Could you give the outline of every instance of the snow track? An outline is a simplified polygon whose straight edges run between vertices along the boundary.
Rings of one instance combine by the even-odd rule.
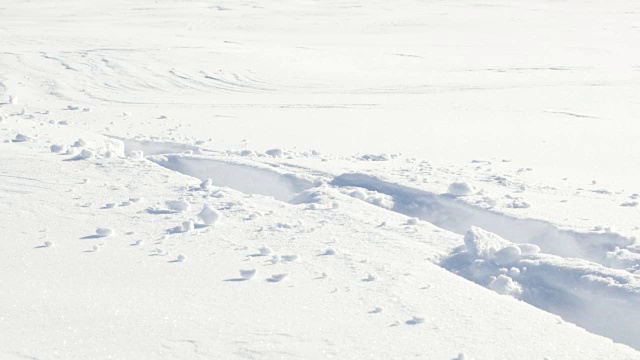
[[[465,235],[465,246],[460,247],[448,258],[441,262],[441,266],[472,281],[500,293],[513,296],[544,310],[557,314],[593,332],[640,349],[640,330],[637,326],[640,316],[636,310],[640,307],[640,278],[626,271],[604,267],[612,250],[633,244],[635,240],[611,233],[581,233],[569,230],[563,230],[548,222],[531,219],[521,219],[466,204],[449,195],[440,195],[387,182],[370,175],[351,173],[337,176],[331,185],[357,187],[392,196],[394,205],[391,210],[410,216],[414,216],[450,231]],[[529,244],[534,244],[543,249],[541,253]]]
[[[432,193],[384,181],[372,175],[351,173],[337,176],[329,184],[336,188],[361,188],[391,199],[366,202],[412,217],[417,217],[443,229],[465,236],[478,247],[488,249],[487,253],[481,254],[463,245],[439,263],[443,268],[500,293],[513,296],[546,311],[556,314],[593,332],[640,349],[640,329],[635,326],[640,320],[640,315],[634,310],[640,307],[640,284],[637,276],[626,271],[604,267],[610,253],[618,247],[624,248],[635,241],[615,233],[584,233],[561,229],[551,223],[534,219],[523,219],[465,204],[452,195]],[[215,185],[228,187],[247,194],[261,194],[294,204],[313,202],[316,195],[322,196],[321,192],[304,192],[321,184],[320,180],[314,180],[308,169],[298,168],[296,173],[284,173],[281,169],[253,161],[244,161],[198,155],[167,154],[150,156],[148,160],[171,170],[203,180],[210,179]],[[154,149],[159,152],[181,149],[178,144],[168,145],[139,142],[124,142],[130,145],[134,143],[142,150]],[[516,252],[508,255],[509,249]]]
[[[314,187],[318,184],[291,174],[281,173],[271,169],[217,160],[205,157],[178,155],[160,155],[147,158],[152,162],[174,171],[197,178],[203,181],[211,178],[213,185],[228,187],[247,194],[258,194],[273,197],[278,200],[288,202],[301,192]]]
[[[521,219],[466,204],[449,195],[440,195],[387,182],[370,175],[353,173],[340,175],[333,180],[332,185],[337,186],[349,186],[363,188],[392,196],[395,204],[392,210],[410,216],[419,218],[447,230],[463,235],[472,226],[477,226],[517,243],[530,243],[540,246],[543,252],[563,257],[579,258],[602,264],[606,259],[606,252],[613,251],[616,247],[625,247],[632,244],[635,240],[613,233],[581,233],[569,230],[560,229],[554,225],[544,221],[532,219]]]

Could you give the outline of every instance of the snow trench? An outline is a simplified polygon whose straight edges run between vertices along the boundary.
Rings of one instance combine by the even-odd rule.
[[[640,282],[638,276],[624,270],[607,268],[600,263],[605,260],[607,252],[618,246],[622,247],[631,244],[633,240],[617,234],[591,234],[559,229],[552,224],[540,220],[520,219],[461,203],[451,196],[435,194],[384,181],[368,174],[342,174],[332,181],[332,185],[340,187],[357,187],[392,196],[393,206],[390,210],[420,218],[444,229],[465,235],[464,244],[440,262],[439,266],[498,293],[515,297],[545,311],[559,315],[564,319],[595,333],[640,350]]]
[[[202,152],[198,146],[164,141],[135,140],[109,136],[124,143],[125,153],[140,152],[145,155],[146,159],[170,170],[178,172],[188,176],[194,177],[202,181],[211,180],[212,185],[230,188],[246,194],[257,194],[272,197],[279,201],[288,202],[301,192],[320,185],[320,183],[287,173],[283,173],[274,168],[257,164],[248,164],[222,160],[200,155],[192,155]]]
[[[198,154],[200,150],[197,146],[193,145],[168,142],[145,140],[140,140],[142,141],[128,139],[114,136],[106,135],[108,137],[121,141],[124,145],[125,152],[129,153],[133,151],[142,151],[147,156],[165,154],[178,154],[190,151]]]
[[[362,188],[371,193],[360,192],[365,202],[427,221],[439,227],[465,236],[465,243],[438,264],[452,272],[498,293],[515,297],[541,309],[558,315],[567,320],[592,332],[640,350],[640,311],[640,284],[637,276],[626,271],[604,267],[608,252],[630,245],[635,240],[613,233],[584,233],[560,229],[552,223],[533,219],[522,219],[465,204],[450,195],[441,195],[388,182],[367,174],[349,173],[334,177],[330,185],[339,188]],[[306,202],[311,195],[307,190],[320,186],[322,182],[301,175],[282,172],[278,167],[192,154],[200,152],[199,148],[181,144],[118,139],[124,141],[126,152],[141,151],[150,155],[146,159],[168,169],[203,180],[211,179],[214,185],[227,187],[248,194],[260,194],[293,204]]]
[[[248,194],[258,194],[272,197],[279,201],[289,202],[299,193],[319,185],[319,184],[290,174],[280,173],[272,169],[217,160],[205,157],[178,155],[166,155],[162,156],[152,156],[147,159],[168,169],[203,180],[211,179],[213,185],[227,187]]]
[[[528,243],[537,245],[546,253],[564,257],[583,259],[601,264],[607,262],[606,253],[615,250],[616,246],[622,248],[632,244],[635,240],[613,233],[582,233],[570,230],[563,230],[548,222],[532,219],[523,219],[462,203],[450,195],[440,195],[388,182],[366,174],[351,173],[338,176],[332,181],[332,185],[358,187],[389,195],[393,198],[394,205],[391,210],[427,221],[439,227],[461,235],[466,233],[472,226],[476,226],[516,243]]]

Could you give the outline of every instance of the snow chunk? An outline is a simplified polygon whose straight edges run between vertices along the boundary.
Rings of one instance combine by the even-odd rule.
[[[173,200],[165,201],[165,205],[166,205],[168,209],[178,212],[185,212],[189,210],[190,209],[190,205],[186,200],[182,199],[178,200]]]
[[[221,213],[217,210],[211,206],[207,204],[206,203],[203,207],[202,211],[198,214],[198,216],[205,224],[210,226],[215,225],[217,221],[221,218]]]
[[[203,190],[209,190],[211,189],[213,184],[212,179],[209,178],[201,182],[200,187]]]
[[[14,142],[29,142],[34,141],[32,140],[34,139],[29,136],[19,133],[18,133],[13,141]]]
[[[523,256],[532,256],[538,254],[541,250],[539,246],[532,244],[517,244],[517,245],[520,249],[522,257]]]
[[[84,140],[80,138],[81,139],[76,140],[72,146],[75,147],[83,147],[87,146],[87,142]]]
[[[82,149],[81,153],[72,158],[74,160],[86,160],[94,157],[95,155],[93,151],[88,149]]]
[[[494,258],[494,262],[498,265],[506,265],[515,262],[519,260],[521,255],[521,249],[516,245],[510,245],[496,252]]]
[[[279,282],[285,279],[288,275],[287,273],[282,273],[278,274],[273,274],[269,279],[268,277],[267,281],[272,282]]]
[[[418,225],[419,221],[419,219],[417,218],[411,218],[407,220],[406,225],[411,225],[413,226]]]
[[[190,232],[194,230],[195,226],[193,221],[191,220],[187,220],[182,223],[182,232]]]
[[[328,256],[336,255],[336,250],[332,248],[329,248],[325,250],[321,255]]]
[[[248,280],[252,278],[256,275],[257,271],[258,270],[252,269],[250,270],[240,270],[240,274],[242,278]]]
[[[358,189],[349,193],[350,196],[357,199],[364,201],[366,200],[368,196],[367,195],[363,190]]]
[[[516,296],[522,294],[522,287],[516,282],[511,278],[505,275],[500,275],[490,283],[489,287],[496,292],[503,295],[507,295]]]
[[[511,202],[507,204],[507,207],[510,208],[518,209],[523,208],[528,208],[531,206],[528,202],[521,198],[513,198]]]
[[[144,158],[144,155],[142,150],[134,150],[130,152],[129,151],[128,157],[135,160],[140,160]]]
[[[472,227],[465,235],[464,242],[468,252],[475,258],[481,258],[487,260],[492,259],[497,252],[511,245],[511,243],[495,234],[486,231],[477,227]]]
[[[62,153],[66,151],[67,149],[66,145],[54,144],[50,146],[50,151],[53,153]]]
[[[284,155],[284,151],[282,149],[276,148],[275,149],[271,149],[266,151],[265,154],[274,157],[281,157]]]
[[[472,194],[475,192],[475,188],[468,183],[466,182],[454,182],[450,184],[448,188],[447,193],[455,196],[464,196]]]
[[[103,237],[114,236],[116,231],[110,228],[97,228],[96,230],[96,234],[100,237]]]
[[[413,316],[411,320],[406,321],[406,324],[411,325],[416,325],[421,324],[425,322],[425,318],[423,317],[417,316]]]
[[[626,249],[621,249],[617,246],[614,251],[608,252],[606,253],[606,257],[605,264],[610,267],[620,269],[625,269],[629,270],[640,269],[640,253],[632,252]]]

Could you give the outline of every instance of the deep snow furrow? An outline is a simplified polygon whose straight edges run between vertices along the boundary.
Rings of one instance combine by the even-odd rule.
[[[529,219],[522,219],[465,204],[448,195],[440,195],[388,182],[366,174],[351,173],[338,176],[333,180],[332,185],[358,187],[388,195],[393,198],[394,205],[391,210],[424,220],[444,229],[463,235],[472,226],[477,226],[516,243],[531,243],[539,246],[546,253],[569,258],[579,258],[602,264],[606,263],[606,252],[615,251],[615,247],[625,247],[631,245],[635,240],[613,233],[582,233],[574,231],[560,229],[555,225],[541,220]]]
[[[178,155],[159,155],[148,157],[148,160],[171,170],[190,176],[195,177],[203,181],[211,179],[213,185],[228,187],[244,193],[271,196],[278,200],[287,202],[303,191],[320,185],[292,174],[280,173],[272,169],[212,159],[205,157]]]

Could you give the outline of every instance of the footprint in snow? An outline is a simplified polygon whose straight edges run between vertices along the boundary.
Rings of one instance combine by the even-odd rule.
[[[379,307],[376,307],[374,308],[367,313],[374,314],[380,313],[384,310],[383,309]]]

